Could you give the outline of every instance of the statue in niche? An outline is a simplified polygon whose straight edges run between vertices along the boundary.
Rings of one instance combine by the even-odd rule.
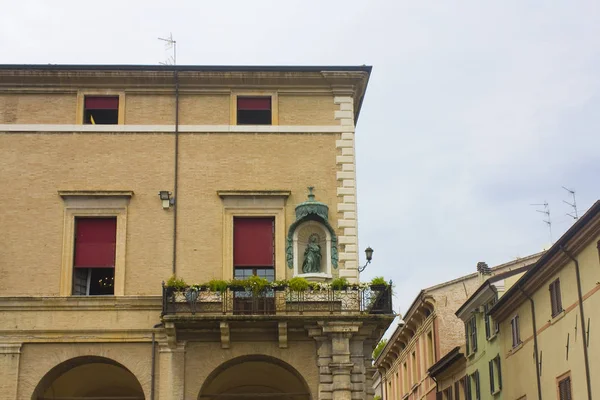
[[[302,267],[302,273],[316,273],[320,272],[320,267],[322,255],[321,254],[321,246],[317,243],[319,243],[319,236],[316,234],[312,234],[309,238],[307,246],[304,253],[304,259]]]

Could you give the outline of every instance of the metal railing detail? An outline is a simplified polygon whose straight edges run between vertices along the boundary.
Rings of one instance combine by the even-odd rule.
[[[384,286],[367,288],[340,290],[327,289],[323,290],[293,291],[288,288],[281,290],[270,289],[257,293],[247,290],[234,290],[228,289],[223,292],[201,290],[190,288],[183,290],[177,290],[163,285],[162,290],[163,315],[182,314],[221,315],[264,315],[341,314],[393,314],[392,301],[392,286]]]

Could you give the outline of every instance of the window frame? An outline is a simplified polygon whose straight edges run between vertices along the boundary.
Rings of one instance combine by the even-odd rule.
[[[573,385],[572,381],[571,372],[569,371],[557,377],[556,380],[557,400],[571,400],[573,399],[573,395],[572,391]],[[566,399],[561,398],[560,384],[567,380],[569,381],[569,391],[568,398]]]
[[[271,97],[271,125],[259,125],[262,126],[274,126],[279,125],[278,108],[278,91],[232,91],[230,98],[231,98],[230,105],[230,125],[240,126],[241,127],[247,126],[251,127],[256,125],[238,125],[237,118],[237,97]]]
[[[560,280],[561,279],[557,278],[551,282],[549,286],[550,297],[551,313],[552,318],[554,318],[561,314],[564,310],[562,306],[561,290],[560,285]]]
[[[518,347],[522,342],[520,336],[520,331],[519,316],[517,313],[511,320],[511,329],[512,343],[512,347],[513,349]]]
[[[77,104],[75,125],[82,125],[91,126],[84,123],[85,101],[85,96],[112,97],[118,97],[118,120],[117,125],[125,125],[125,91],[105,90],[84,89],[77,92]],[[113,124],[103,125],[106,126],[114,126]]]
[[[73,292],[74,251],[75,247],[75,218],[80,217],[116,217],[117,221],[115,253],[114,280],[114,296],[123,296],[125,285],[125,268],[127,221],[127,208],[134,191],[59,191],[59,195],[63,198],[64,204],[63,235],[63,244],[62,261],[59,292],[60,296],[71,297]]]
[[[290,193],[289,191],[218,191],[217,194],[221,197],[223,206],[223,275],[222,280],[233,280],[235,267],[233,254],[234,226],[234,217],[263,217],[275,219],[274,245],[275,249],[275,257],[274,261],[275,279],[282,279],[286,278],[285,245],[286,236],[285,209],[285,202]]]

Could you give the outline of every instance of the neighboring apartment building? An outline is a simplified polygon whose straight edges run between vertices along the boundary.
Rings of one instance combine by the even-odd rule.
[[[498,338],[499,326],[497,322],[492,319],[488,312],[502,295],[527,271],[533,267],[535,258],[529,264],[493,275],[484,282],[454,314],[464,322],[465,330],[465,340],[445,357],[441,359],[429,369],[429,374],[437,381],[437,399],[442,400],[457,400],[502,399],[502,363],[500,339]],[[489,275],[490,270],[483,261],[476,266],[483,276]]]
[[[600,294],[600,201],[594,204],[544,255],[494,306],[490,311],[492,318],[499,323],[503,382],[503,399],[578,400],[600,398],[600,353],[599,349],[600,339]]]
[[[0,216],[3,234],[0,244],[0,391],[2,399],[136,399],[183,400],[217,397],[268,397],[276,399],[368,399],[373,397],[371,351],[392,320],[391,289],[359,286],[356,204],[355,127],[371,71],[371,67],[269,67],[4,65],[0,67],[0,180],[7,195]],[[299,276],[322,285],[307,292],[280,281]],[[325,284],[340,276],[355,285],[351,290],[335,290]],[[198,286],[190,286],[173,279],[162,285],[172,274]],[[251,282],[261,284],[267,279],[268,287],[243,286]]]
[[[428,371],[436,362],[462,344],[465,338],[464,323],[454,314],[459,308],[477,289],[484,279],[522,268],[536,261],[541,254],[536,254],[491,268],[482,268],[482,263],[478,264],[478,272],[422,290],[407,311],[403,318],[403,323],[399,325],[375,362],[377,368],[382,377],[382,392],[385,400],[408,399],[436,399],[436,383],[431,377]]]

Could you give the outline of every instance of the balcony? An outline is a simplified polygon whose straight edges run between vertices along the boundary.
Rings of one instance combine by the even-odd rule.
[[[208,316],[225,315],[327,315],[372,314],[392,315],[392,287],[386,285],[369,287],[351,288],[343,290],[324,289],[318,290],[294,291],[289,288],[271,289],[256,292],[246,289],[233,289],[229,288],[223,291],[212,291],[195,288],[188,288],[179,290],[163,285],[162,292],[162,315],[204,315]]]

